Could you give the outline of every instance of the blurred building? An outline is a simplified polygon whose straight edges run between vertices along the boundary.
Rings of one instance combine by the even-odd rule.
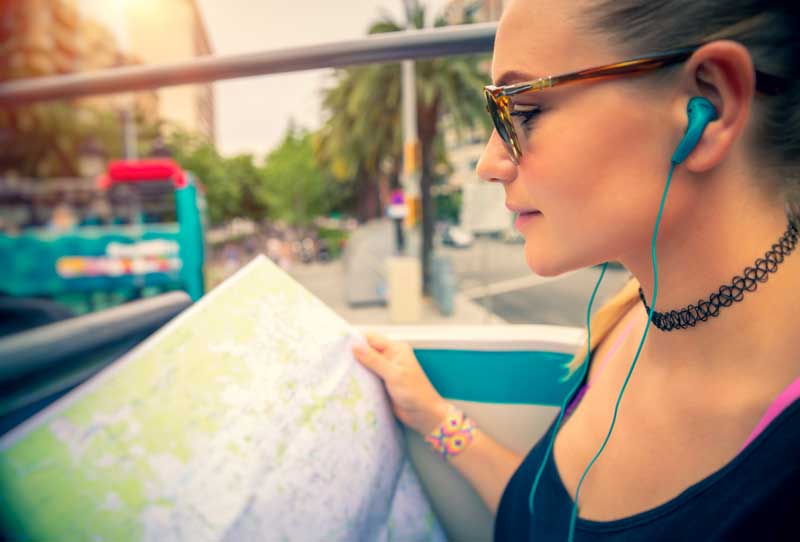
[[[0,81],[34,77],[59,75],[76,72],[98,70],[139,63],[136,58],[126,54],[122,51],[114,34],[104,25],[82,15],[74,0],[0,0]],[[130,105],[130,100],[117,96],[95,96],[72,101],[77,104],[115,110]],[[141,92],[135,98],[135,105],[148,121],[156,121],[158,114],[158,98],[154,92]]]
[[[5,80],[106,69],[124,65],[170,63],[210,54],[212,50],[199,9],[193,0],[0,0],[0,81]],[[117,110],[134,106],[148,120],[164,119],[168,123],[201,133],[214,141],[214,95],[211,83],[161,89],[154,92],[137,92],[132,103],[130,96],[99,96],[80,99],[79,103]]]
[[[107,26],[92,19],[81,18],[79,25],[78,32],[81,55],[75,71],[93,71],[107,69],[127,65],[143,64],[141,60],[133,55],[123,52],[114,34]],[[136,109],[146,123],[156,123],[160,117],[160,100],[156,91],[145,91],[133,94],[103,95],[92,96],[80,99],[79,103],[99,108],[110,109],[118,112],[128,109]]]
[[[122,29],[124,46],[127,53],[147,65],[175,62],[212,54],[212,47],[196,0],[129,0],[124,2]],[[212,83],[157,89],[159,117],[171,124],[203,134],[213,142],[215,137],[214,96]]]
[[[78,39],[79,17],[73,5],[63,0],[0,0],[0,80],[68,73],[76,70],[81,53]]]

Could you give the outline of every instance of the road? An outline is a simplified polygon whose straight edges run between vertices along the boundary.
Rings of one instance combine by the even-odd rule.
[[[600,266],[571,272],[554,278],[540,277],[532,273],[525,262],[522,244],[510,244],[490,238],[479,238],[473,246],[467,249],[456,249],[448,247],[438,247],[437,251],[440,255],[451,258],[458,279],[459,291],[511,324],[543,324],[585,326],[587,305],[600,273]],[[622,266],[610,265],[599,290],[594,306],[595,310],[623,286],[630,274]]]

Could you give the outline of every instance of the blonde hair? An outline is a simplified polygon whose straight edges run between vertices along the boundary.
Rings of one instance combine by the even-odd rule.
[[[635,277],[631,277],[627,283],[602,307],[595,314],[590,321],[591,331],[592,353],[597,347],[610,333],[635,304],[640,303],[638,291],[640,286],[639,282]],[[589,346],[587,337],[587,341],[566,366],[567,373],[563,380],[568,380],[581,366],[585,360]]]

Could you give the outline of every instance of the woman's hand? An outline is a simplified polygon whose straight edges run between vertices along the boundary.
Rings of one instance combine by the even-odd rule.
[[[368,345],[363,347],[356,346],[353,351],[356,359],[382,379],[390,397],[394,413],[401,422],[423,435],[427,435],[441,423],[447,414],[448,405],[431,384],[415,356],[411,347],[407,343],[392,341],[381,335],[369,333],[366,337]]]

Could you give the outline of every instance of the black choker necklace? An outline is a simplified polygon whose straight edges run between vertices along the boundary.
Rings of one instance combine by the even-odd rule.
[[[733,279],[731,285],[720,287],[718,293],[712,293],[707,300],[699,300],[697,306],[690,304],[687,308],[665,312],[653,312],[652,323],[659,329],[663,331],[669,331],[678,328],[694,327],[698,321],[705,321],[710,317],[717,317],[721,307],[728,307],[735,301],[741,301],[744,295],[744,291],[755,291],[757,287],[757,282],[767,282],[768,274],[776,271],[778,266],[794,249],[798,240],[798,227],[791,219],[786,231],[776,244],[773,244],[771,249],[765,253],[765,257],[756,259],[755,266],[745,268],[743,277],[737,275]],[[643,291],[640,286],[639,295],[649,315],[650,308],[645,299]]]

